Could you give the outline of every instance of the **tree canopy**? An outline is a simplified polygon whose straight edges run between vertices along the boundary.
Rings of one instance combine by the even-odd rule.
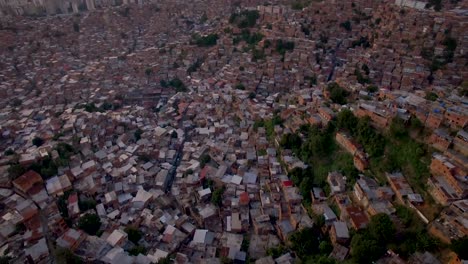
[[[128,234],[128,240],[137,245],[140,240],[142,237],[142,232],[137,229],[137,228],[132,227],[128,227],[123,230]]]
[[[78,227],[90,235],[96,235],[100,228],[101,224],[101,222],[99,216],[95,214],[86,214],[80,218],[78,222]]]
[[[336,83],[335,82],[331,82],[333,83],[328,84],[327,88],[330,93],[330,98],[332,101],[333,102],[338,104],[343,105],[347,103],[347,97],[349,96],[349,92],[347,91]]]

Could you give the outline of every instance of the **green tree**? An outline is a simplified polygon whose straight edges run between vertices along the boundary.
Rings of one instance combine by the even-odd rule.
[[[78,203],[80,211],[86,211],[91,209],[95,209],[97,204],[95,200],[91,198],[87,198],[89,199],[85,199],[81,200],[81,198]]]
[[[210,34],[206,36],[201,36],[197,34],[192,35],[192,39],[191,43],[196,45],[200,47],[210,47],[216,45],[218,38],[219,38],[217,34]]]
[[[342,129],[352,134],[354,134],[354,133],[358,119],[351,111],[352,110],[345,109],[340,112],[339,112],[336,118],[336,126],[338,129]]]
[[[212,194],[211,201],[212,203],[218,206],[221,206],[222,204],[222,197],[225,190],[223,186],[222,188],[218,188],[214,190]]]
[[[157,264],[172,264],[172,262],[169,256],[166,257],[158,260]]]
[[[39,147],[44,144],[44,140],[42,138],[38,137],[34,137],[32,141],[33,145],[36,145],[34,146]]]
[[[124,230],[128,235],[128,240],[132,242],[136,245],[138,245],[138,243],[142,237],[142,232],[140,231],[136,228],[130,226],[124,229]]]
[[[304,259],[308,256],[313,255],[319,253],[319,241],[317,238],[318,234],[311,228],[305,228],[292,234],[289,239],[291,243],[291,249],[297,254],[299,258]]]
[[[143,132],[142,130],[138,128],[134,133],[134,136],[137,141],[141,139],[141,136]]]
[[[381,246],[377,241],[370,237],[360,233],[354,235],[351,241],[351,255],[353,260],[357,263],[363,264],[372,263],[376,260],[380,258],[385,252],[385,247]]]
[[[202,168],[208,163],[211,161],[211,156],[208,154],[203,154],[200,158],[200,167]]]
[[[464,260],[468,259],[468,236],[463,237],[465,238],[458,239],[454,241],[453,240],[450,247],[459,257],[459,258]]]
[[[437,100],[438,96],[437,94],[433,92],[430,92],[426,94],[425,98],[426,100],[435,101]]]
[[[145,71],[145,73],[147,77],[151,76],[151,75],[153,72],[152,68],[146,68]]]
[[[268,248],[266,252],[266,253],[268,256],[272,256],[275,259],[288,252],[288,251],[287,247],[284,246],[280,244],[281,245],[275,246],[277,247]]]
[[[386,243],[390,242],[395,233],[395,226],[393,222],[387,214],[383,213],[379,213],[371,217],[370,223],[368,228],[371,235],[372,236],[378,241],[382,243]]]
[[[86,214],[80,218],[78,222],[78,227],[90,235],[96,235],[99,230],[101,226],[101,221],[98,215],[94,214]]]
[[[26,172],[26,169],[22,166],[19,164],[13,164],[9,166],[7,170],[9,174],[9,178],[12,180],[16,179],[17,178]]]
[[[140,254],[144,254],[142,255],[146,254],[147,250],[144,246],[138,245],[140,246],[136,246],[132,248],[128,251],[129,255],[134,256],[138,256]]]
[[[239,83],[235,85],[235,89],[241,90],[245,90],[245,88],[244,84],[240,83]]]
[[[349,96],[349,92],[348,92],[337,84],[338,83],[333,82],[329,84],[328,84],[327,88],[330,93],[330,98],[332,102],[343,105],[347,103],[347,97]]]
[[[187,89],[184,83],[177,77],[176,77],[171,80],[170,80],[168,85],[174,88],[178,92],[183,92],[187,91]]]
[[[370,93],[374,93],[378,91],[378,87],[374,85],[370,85],[365,89]]]
[[[82,260],[71,252],[69,249],[65,248],[58,248],[55,252],[55,259],[56,263],[61,264],[78,264],[82,263]]]
[[[404,121],[400,118],[399,117],[395,117],[392,121],[391,123],[389,133],[390,131],[390,136],[395,139],[401,139],[405,138],[408,134]]]
[[[349,20],[346,21],[340,24],[341,28],[342,27],[347,31],[351,31],[352,29],[351,24]]]

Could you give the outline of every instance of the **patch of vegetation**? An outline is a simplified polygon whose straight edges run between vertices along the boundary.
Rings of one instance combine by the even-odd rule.
[[[263,39],[264,35],[258,32],[252,33],[247,29],[243,29],[240,35],[236,35],[233,40],[233,42],[235,45],[241,42],[241,41],[245,41],[246,43],[252,47],[256,45]]]
[[[223,187],[219,188],[217,188],[213,191],[212,195],[211,200],[212,203],[218,206],[221,206],[222,204],[223,197],[222,197],[225,190],[225,188]]]
[[[84,262],[78,257],[79,256],[74,255],[72,251],[70,249],[64,248],[59,248],[55,251],[54,256],[55,254],[55,260],[57,264],[80,264]]]
[[[239,83],[235,85],[235,89],[240,90],[245,90],[245,88],[244,84],[240,83]]]
[[[370,82],[370,80],[366,77],[364,77],[359,68],[356,68],[354,72],[354,73],[356,76],[358,83],[362,84],[366,84]]]
[[[240,28],[250,28],[254,26],[255,26],[257,20],[260,16],[258,11],[256,10],[251,10],[253,11],[248,10],[244,10],[239,13],[232,13],[229,19],[229,23],[237,25]]]
[[[341,23],[340,26],[346,30],[346,31],[350,32],[352,30],[351,23],[348,19],[347,21]]]
[[[78,222],[78,227],[85,232],[90,235],[96,235],[99,230],[101,226],[101,222],[99,216],[95,214],[86,214],[80,218]]]
[[[284,41],[280,39],[276,41],[276,50],[279,54],[283,55],[288,51],[293,51],[295,46],[295,43],[291,41]]]
[[[198,34],[194,34],[192,37],[191,44],[194,44],[200,47],[210,47],[216,45],[218,38],[219,38],[217,34],[210,34],[205,36],[201,36]]]
[[[301,10],[306,7],[309,6],[312,1],[310,0],[295,0],[291,2],[291,8],[294,10]]]
[[[175,88],[176,92],[184,92],[188,91],[187,87],[185,85],[178,77],[175,77],[168,82],[167,82],[163,80],[160,81],[161,86],[164,87],[171,87]]]
[[[431,8],[433,7],[436,12],[441,11],[442,7],[443,7],[442,2],[442,0],[428,0],[430,1],[426,4],[426,8]]]
[[[376,93],[378,91],[378,87],[374,85],[370,85],[366,88],[367,92],[372,93]]]
[[[255,62],[259,60],[261,60],[265,59],[265,54],[263,49],[254,49],[256,48],[252,49],[252,60]]]
[[[134,137],[136,141],[140,140],[141,138],[141,134],[142,136],[143,132],[142,130],[138,128],[134,133]]]
[[[208,154],[203,154],[200,158],[200,167],[202,168],[208,163],[211,161],[211,156]]]
[[[10,156],[15,154],[15,151],[10,148],[6,150],[5,149],[4,155],[6,156]]]
[[[145,255],[147,253],[147,249],[143,246],[139,245],[140,246],[136,246],[132,248],[128,251],[129,255],[134,256],[139,256],[137,255],[141,254]]]
[[[350,95],[348,91],[347,91],[336,83],[335,82],[331,82],[333,83],[328,84],[327,89],[330,93],[330,98],[332,101],[333,102],[338,104],[343,105],[347,103],[347,97]]]
[[[78,202],[78,204],[80,211],[86,211],[97,208],[96,207],[97,203],[94,199],[90,198],[86,199],[81,199]]]
[[[268,248],[266,252],[266,253],[268,256],[272,256],[275,259],[279,257],[288,252],[288,248],[287,247],[280,244],[276,247]]]
[[[467,252],[468,244],[468,238],[466,235],[465,237],[454,241],[452,241],[450,248],[458,255],[460,259],[468,259],[468,250]]]
[[[435,101],[438,99],[438,95],[437,94],[433,92],[430,92],[426,94],[425,98],[426,100]]]
[[[309,82],[311,87],[315,85],[317,85],[317,76],[315,75],[311,75],[313,76],[304,76],[304,81],[308,81]]]
[[[304,198],[304,202],[310,202],[310,195],[309,193],[313,186],[318,186],[324,188],[326,192],[329,187],[326,182],[327,175],[331,171],[339,171],[346,175],[350,183],[354,183],[358,176],[358,172],[354,166],[352,156],[345,152],[340,151],[334,140],[335,130],[333,123],[329,123],[327,127],[323,128],[319,128],[315,126],[303,125],[300,129],[300,134],[287,134],[283,136],[280,142],[281,147],[287,149],[291,149],[295,155],[311,166],[304,170],[297,168],[288,173],[295,185],[299,187]]]
[[[49,157],[47,157],[37,162],[32,164],[28,169],[28,170],[32,170],[38,173],[42,176],[43,179],[47,179],[51,177],[56,175],[58,171],[58,167],[56,163]]]
[[[351,47],[354,48],[360,46],[361,46],[365,49],[370,47],[371,46],[369,40],[367,36],[361,36],[359,39],[352,42]]]
[[[130,227],[126,227],[124,230],[128,235],[128,240],[135,244],[136,245],[138,245],[138,243],[142,237],[142,232],[140,231],[136,228],[129,226]]]
[[[43,145],[44,144],[44,140],[43,139],[39,137],[35,137],[34,139],[33,137],[32,143],[34,146],[39,147]]]
[[[189,75],[194,72],[195,72],[200,68],[202,64],[202,60],[198,59],[192,64],[191,64],[187,70],[187,72]]]
[[[274,132],[274,127],[277,125],[282,125],[283,121],[280,116],[278,116],[276,112],[271,119],[265,119],[267,120],[262,119],[258,120],[255,121],[253,127],[254,131],[257,131],[259,127],[264,127],[265,129],[266,135],[269,140],[273,140]]]

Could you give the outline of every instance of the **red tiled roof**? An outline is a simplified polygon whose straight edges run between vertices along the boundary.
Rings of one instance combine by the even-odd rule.
[[[34,171],[30,170],[13,181],[14,186],[24,192],[28,192],[35,184],[40,184],[44,183],[42,178],[39,174]]]

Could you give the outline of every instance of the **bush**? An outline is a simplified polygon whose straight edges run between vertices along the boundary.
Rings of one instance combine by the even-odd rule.
[[[240,28],[250,28],[254,26],[255,26],[257,20],[260,16],[258,11],[256,10],[251,10],[253,11],[248,10],[244,10],[239,13],[234,13],[230,16],[229,21],[229,23],[234,24],[235,24]]]
[[[95,214],[86,214],[80,218],[78,222],[78,227],[90,235],[96,235],[100,228],[101,224],[101,222],[99,216]]]
[[[137,229],[133,227],[128,227],[123,230],[128,234],[128,240],[135,244],[136,245],[138,245],[138,243],[142,237],[142,232]]]
[[[314,229],[310,228],[305,228],[292,234],[289,239],[291,243],[291,249],[296,253],[299,258],[304,259],[308,256],[313,255],[319,253],[319,241],[317,238],[319,235]]]
[[[55,252],[55,257],[56,263],[61,264],[78,264],[82,263],[82,260],[80,258],[73,254],[73,252],[66,248],[58,248]]]
[[[178,92],[183,92],[187,91],[187,89],[184,83],[177,77],[176,77],[169,81],[169,86],[173,87]]]
[[[350,21],[348,20],[344,22],[339,25],[344,28],[346,31],[350,31],[352,30]]]
[[[372,93],[374,93],[378,91],[378,87],[374,85],[370,85],[366,88],[367,92]]]
[[[245,86],[241,83],[237,83],[239,84],[236,84],[235,89],[241,90],[245,90]]]
[[[371,220],[368,227],[370,233],[373,238],[381,243],[385,244],[391,241],[392,238],[395,232],[395,226],[394,224],[388,215],[383,213],[379,213],[371,217]]]
[[[10,156],[15,154],[15,152],[11,149],[7,149],[4,153],[5,156]]]
[[[39,137],[35,137],[34,139],[33,137],[32,144],[35,145],[37,147],[39,147],[44,144],[44,140],[43,139]]]
[[[385,252],[385,247],[379,244],[379,242],[372,238],[367,235],[357,233],[359,234],[354,235],[351,241],[351,255],[353,260],[357,263],[367,264],[368,263],[373,263],[382,256]]]
[[[137,255],[141,254],[145,255],[147,251],[147,249],[143,246],[136,246],[132,248],[128,251],[129,253],[129,255],[134,256],[139,256]]]
[[[207,154],[205,154],[201,156],[200,159],[200,167],[202,168],[208,163],[211,161],[211,156]]]
[[[468,259],[468,237],[464,236],[466,237],[453,241],[451,245],[451,249],[458,255],[460,259]]]
[[[211,201],[214,204],[218,206],[221,206],[222,204],[222,197],[225,189],[223,188],[218,188],[214,190],[212,194]]]
[[[276,51],[280,54],[284,55],[287,52],[285,51],[290,51],[294,50],[295,44],[294,42],[290,41],[284,41],[280,39],[276,41]]]
[[[327,88],[330,93],[330,98],[332,101],[333,102],[338,104],[343,105],[347,103],[347,97],[349,96],[349,92],[348,92],[337,84],[338,83],[333,82],[333,83],[328,84]]]
[[[135,140],[137,140],[137,141],[141,139],[141,134],[142,136],[143,132],[141,129],[137,129],[134,133]]]
[[[192,36],[192,41],[191,43],[196,45],[200,47],[210,47],[216,45],[218,38],[219,38],[217,34],[210,34],[205,36],[201,36],[197,34],[196,34]]]
[[[437,100],[438,96],[437,94],[433,92],[430,92],[426,94],[425,98],[426,100],[435,101]]]

